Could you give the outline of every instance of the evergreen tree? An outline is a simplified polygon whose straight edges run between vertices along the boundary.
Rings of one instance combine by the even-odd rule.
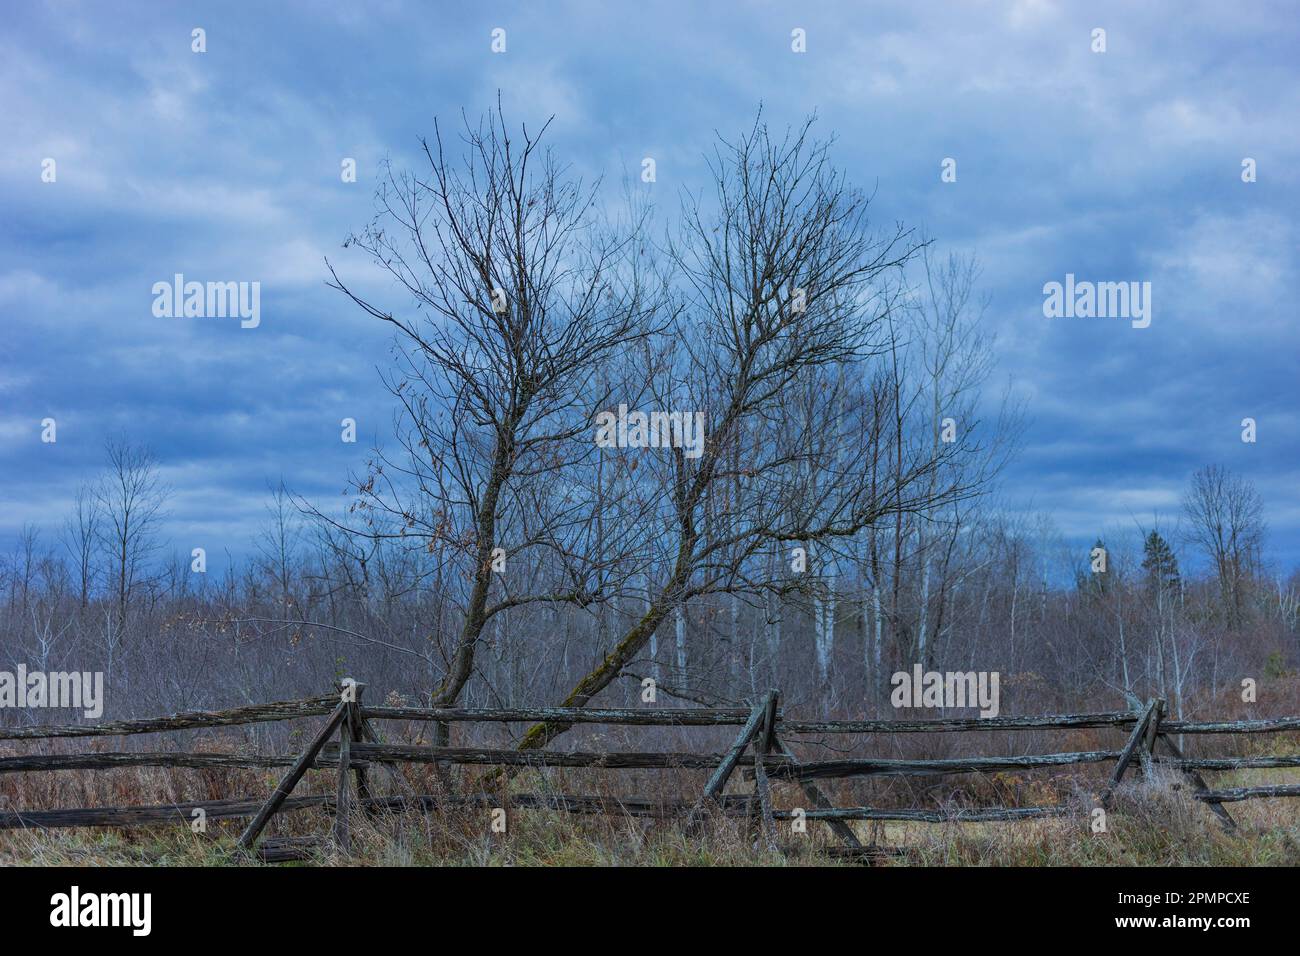
[[[1162,589],[1177,590],[1180,583],[1180,574],[1176,557],[1166,540],[1157,531],[1152,530],[1145,539],[1142,568],[1152,589]]]

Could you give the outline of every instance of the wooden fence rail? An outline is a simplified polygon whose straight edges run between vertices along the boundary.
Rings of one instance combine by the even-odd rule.
[[[92,725],[40,726],[13,728],[0,727],[0,740],[9,740],[130,735],[280,721],[329,714],[338,703],[338,697],[324,697],[304,700],[284,701],[239,707],[221,711],[190,711],[162,717],[108,722]]]
[[[737,709],[616,709],[544,708],[522,709],[435,709],[395,707],[361,707],[363,718],[443,723],[472,722],[555,722],[658,726],[742,726],[751,712]],[[221,711],[189,711],[163,717],[60,726],[0,727],[0,740],[120,736],[281,721],[329,714],[337,703],[335,696],[245,706]],[[1090,729],[1131,726],[1139,717],[1131,712],[1014,717],[849,721],[788,720],[778,711],[777,720],[785,735],[955,732],[1036,729]],[[1161,733],[1173,735],[1258,733],[1300,730],[1300,718],[1283,718],[1222,722],[1162,721]]]
[[[350,844],[349,819],[353,812],[439,811],[507,802],[517,809],[543,808],[589,814],[612,813],[659,819],[684,815],[692,832],[710,814],[747,818],[773,849],[777,846],[775,820],[823,820],[851,853],[864,850],[848,821],[983,822],[1062,816],[1070,811],[1062,806],[931,809],[907,808],[835,807],[817,785],[817,780],[888,775],[933,776],[1111,763],[1116,767],[1098,801],[1104,808],[1135,758],[1148,770],[1161,765],[1185,774],[1194,786],[1193,796],[1210,807],[1229,830],[1236,826],[1222,804],[1250,799],[1300,797],[1300,784],[1211,789],[1196,771],[1300,767],[1300,756],[1185,757],[1170,737],[1186,734],[1247,734],[1300,731],[1300,717],[1214,722],[1163,720],[1164,701],[1152,700],[1139,710],[1015,717],[896,720],[804,720],[785,718],[774,690],[747,709],[700,708],[618,709],[546,708],[499,709],[372,707],[361,704],[364,685],[346,680],[338,695],[88,725],[0,728],[0,740],[24,741],[148,734],[329,716],[304,751],[297,754],[244,754],[155,751],[108,751],[73,754],[26,754],[0,757],[0,773],[152,767],[207,769],[236,768],[288,768],[269,798],[207,801],[136,807],[0,811],[0,829],[110,826],[121,827],[187,821],[199,810],[209,819],[250,818],[238,844],[253,851],[265,826],[276,813],[314,808],[333,814],[332,845],[346,853]],[[929,759],[859,757],[812,761],[797,759],[783,738],[816,735],[878,735],[1032,730],[1113,729],[1129,734],[1123,749]],[[449,725],[457,723],[517,723],[544,721],[650,727],[737,727],[737,736],[725,752],[603,751],[553,751],[449,746]],[[700,799],[693,801],[622,799],[576,794],[456,794],[446,769],[453,765],[506,768],[678,769],[711,771]],[[431,763],[445,786],[440,794],[371,795],[368,768]],[[434,723],[433,746],[384,742],[372,720]],[[292,796],[295,786],[310,769],[335,769],[338,779],[332,795]],[[770,782],[787,780],[798,784],[809,804],[805,810],[774,809]],[[723,793],[738,768],[754,788],[747,795]],[[262,854],[267,859],[289,859],[302,854],[282,843]],[[1170,756],[1156,754],[1160,743]]]

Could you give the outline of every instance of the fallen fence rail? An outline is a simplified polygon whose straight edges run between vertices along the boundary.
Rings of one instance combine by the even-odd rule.
[[[1224,758],[1210,758],[1206,757],[1186,758],[1158,757],[1159,762],[1179,769],[1194,770],[1198,769],[1213,770],[1257,769],[1300,767],[1300,755],[1292,756],[1267,756]]]
[[[1300,797],[1300,785],[1272,785],[1270,786],[1245,787],[1200,791],[1193,794],[1196,799],[1208,802],[1232,802],[1255,798],[1271,798]]]
[[[0,811],[0,829],[113,826],[124,827],[187,821],[200,810],[207,819],[251,818],[238,843],[244,850],[256,849],[263,828],[276,813],[316,808],[334,815],[332,843],[347,852],[349,813],[428,812],[505,803],[516,809],[550,809],[582,814],[615,814],[660,819],[685,815],[692,829],[708,814],[746,818],[776,847],[775,820],[822,820],[844,844],[842,853],[866,853],[849,821],[973,822],[1006,821],[1062,816],[1070,812],[1067,806],[922,808],[835,807],[815,781],[887,775],[931,776],[1116,763],[1109,785],[1099,796],[1104,807],[1135,758],[1148,770],[1160,764],[1185,774],[1195,787],[1191,796],[1209,806],[1229,830],[1236,825],[1221,804],[1257,798],[1300,797],[1300,784],[1211,789],[1196,771],[1300,767],[1300,756],[1185,757],[1170,737],[1185,734],[1243,734],[1300,731],[1300,717],[1214,722],[1163,721],[1164,703],[1157,699],[1134,711],[1013,717],[900,720],[802,720],[785,718],[774,690],[748,709],[706,708],[610,709],[556,708],[483,709],[362,706],[363,685],[346,680],[339,695],[87,725],[0,728],[0,741],[137,735],[329,716],[305,750],[296,754],[130,751],[0,756],[0,774],[149,766],[192,769],[289,768],[269,798],[200,801],[152,806]],[[450,765],[509,768],[676,769],[712,771],[699,800],[650,800],[575,794],[455,794],[370,794],[369,767],[432,763],[442,774]],[[1128,731],[1124,749],[935,759],[855,758],[801,762],[781,738],[796,735],[955,733],[986,731],[1108,729]],[[722,753],[643,751],[556,751],[447,746],[450,724],[543,722],[674,727],[739,727],[731,747]],[[434,746],[384,743],[370,721],[406,721],[434,723]],[[338,779],[333,795],[292,796],[296,784],[311,769],[335,769]],[[809,804],[808,808],[774,809],[770,785],[777,780],[797,783]],[[305,844],[298,838],[268,840],[258,852],[268,861],[300,858]],[[751,794],[722,793],[737,767],[754,786]],[[1170,755],[1155,754],[1160,743]]]

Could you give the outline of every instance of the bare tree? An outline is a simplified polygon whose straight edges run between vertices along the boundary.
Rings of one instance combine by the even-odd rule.
[[[645,476],[642,488],[657,488],[656,525],[645,537],[659,550],[647,560],[660,575],[648,608],[562,702],[566,706],[584,706],[621,674],[666,619],[691,599],[714,593],[752,593],[798,587],[787,575],[770,580],[768,551],[774,545],[792,549],[843,542],[891,511],[915,512],[939,496],[961,495],[962,489],[946,485],[932,494],[928,479],[941,459],[905,453],[887,487],[872,486],[870,469],[860,457],[825,453],[859,421],[884,415],[870,388],[807,407],[808,416],[792,412],[800,383],[831,390],[838,376],[881,353],[878,333],[892,301],[883,286],[918,247],[900,224],[878,235],[868,227],[868,196],[849,187],[829,159],[829,145],[811,138],[811,119],[798,129],[773,136],[760,118],[734,142],[721,140],[709,164],[715,189],[708,203],[689,195],[684,202],[682,233],[666,250],[685,306],[673,330],[678,347],[653,384],[659,407],[703,413],[708,435],[696,458],[680,447],[627,450],[625,467]],[[520,745],[540,748],[568,727],[553,723],[533,726]],[[817,472],[816,494],[808,493],[812,473]]]
[[[256,546],[269,572],[273,576],[278,594],[281,614],[287,618],[290,612],[293,566],[299,549],[303,532],[289,493],[282,482],[271,489],[271,500],[267,507],[269,515],[267,526],[258,534]]]
[[[1005,393],[994,419],[986,425],[980,420],[982,392],[993,370],[995,337],[986,329],[987,300],[976,296],[980,270],[976,257],[951,254],[937,261],[929,244],[920,252],[921,278],[919,293],[912,300],[911,344],[915,354],[918,425],[937,457],[942,445],[983,426],[985,431],[980,454],[969,452],[946,459],[945,468],[961,472],[961,476],[945,476],[940,468],[930,473],[931,499],[945,480],[980,488],[990,487],[1016,447],[1023,425],[1022,408]],[[957,583],[952,564],[959,538],[975,502],[959,499],[948,502],[948,508],[928,507],[916,517],[915,556],[919,566],[915,624],[915,656],[928,670],[945,620],[950,588]],[[895,567],[895,581],[902,569]]]
[[[554,602],[588,606],[619,591],[621,557],[630,529],[609,526],[599,535],[592,520],[610,489],[597,472],[598,452],[587,438],[592,416],[606,399],[599,372],[617,351],[654,333],[654,284],[645,274],[634,222],[615,233],[600,227],[593,214],[597,187],[585,185],[539,146],[546,129],[512,138],[499,107],[475,127],[465,126],[462,157],[449,158],[441,131],[424,148],[426,175],[390,173],[378,195],[379,213],[365,232],[348,240],[370,254],[416,303],[416,314],[402,318],[353,294],[330,267],[335,285],[368,313],[397,329],[399,368],[385,380],[400,406],[400,456],[377,453],[368,473],[355,482],[361,536],[415,542],[444,581],[465,585],[457,597],[462,619],[432,703],[443,706],[457,700],[473,673],[476,647],[493,616],[528,603]],[[547,561],[550,573],[525,579],[511,569]]]
[[[64,524],[63,544],[72,562],[73,572],[79,591],[79,604],[83,610],[87,607],[96,572],[95,564],[100,534],[101,514],[99,504],[92,488],[84,483],[76,489],[72,513]]]
[[[167,492],[159,477],[157,462],[147,447],[130,443],[124,436],[109,438],[105,446],[109,468],[94,487],[95,504],[101,515],[99,538],[107,563],[108,582],[115,599],[117,633],[117,642],[121,642],[130,602],[147,573],[147,565],[157,548],[157,533]]]
[[[12,581],[9,598],[9,609],[11,614],[16,613],[21,619],[26,617],[29,605],[39,568],[40,560],[39,546],[40,528],[25,521],[19,532],[17,544],[12,561],[10,574]]]
[[[1183,502],[1184,511],[1189,523],[1189,535],[1212,565],[1217,576],[1221,598],[1230,626],[1238,626],[1242,622],[1246,592],[1249,581],[1258,569],[1265,528],[1262,502],[1253,485],[1247,480],[1233,474],[1223,465],[1209,465],[1194,472]]]

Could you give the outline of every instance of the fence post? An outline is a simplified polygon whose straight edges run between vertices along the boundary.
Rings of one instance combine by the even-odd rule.
[[[1125,746],[1121,752],[1113,773],[1110,783],[1101,796],[1101,807],[1109,808],[1114,791],[1120,783],[1135,754],[1140,754],[1140,759],[1146,766],[1149,761],[1149,751],[1144,748],[1148,741],[1154,741],[1154,737],[1149,734],[1158,712],[1159,701],[1155,699],[1149,701],[1144,709],[1137,712],[1134,727]]]
[[[773,814],[771,789],[764,765],[764,758],[771,752],[775,738],[776,720],[780,692],[774,689],[769,691],[764,706],[763,721],[758,734],[753,743],[755,754],[755,794],[759,819],[759,826],[768,850],[774,852],[778,849],[776,829]]]
[[[367,684],[354,682],[355,690],[355,699],[349,708],[349,715],[348,720],[352,742],[362,742],[365,738],[365,734],[361,709],[362,705],[362,697]],[[360,764],[354,767],[357,792],[359,797],[364,800],[369,798],[370,794],[368,783],[368,770],[366,766]]]
[[[341,705],[345,710],[344,718],[339,725],[339,761],[337,778],[334,823],[332,830],[333,838],[340,852],[346,855],[350,854],[350,825],[353,806],[350,775],[353,771],[351,756],[351,742],[360,739],[360,701],[365,685],[346,677],[340,684]],[[367,791],[363,768],[357,766],[356,771],[358,792],[364,797]]]
[[[1153,702],[1153,708],[1146,728],[1144,742],[1140,754],[1141,764],[1146,778],[1149,782],[1154,777],[1155,771],[1154,750],[1159,730],[1159,726],[1165,711],[1166,701],[1162,698],[1156,698]]]
[[[702,821],[706,805],[717,800],[741,756],[760,729],[766,706],[766,700],[755,705],[736,739],[721,761],[705,786],[702,797],[689,814],[686,827],[688,833],[693,834],[697,832]]]
[[[349,720],[345,719],[339,725],[338,769],[335,808],[332,835],[339,850],[346,856],[350,850],[350,842],[349,825],[351,813],[351,791],[349,776],[351,771],[350,760],[350,745],[352,730]]]
[[[341,701],[335,708],[326,722],[305,750],[297,759],[241,835],[237,845],[242,851],[251,849],[270,818],[276,813],[305,773],[311,767],[320,751],[347,716],[346,705]]]

